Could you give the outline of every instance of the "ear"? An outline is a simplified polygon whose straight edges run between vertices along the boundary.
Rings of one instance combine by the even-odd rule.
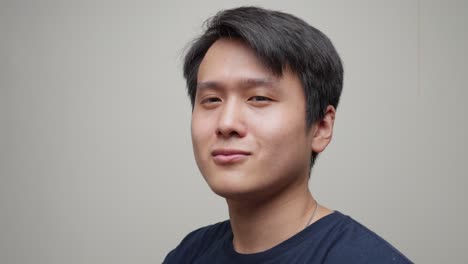
[[[329,105],[327,108],[323,119],[315,123],[313,129],[313,133],[311,147],[312,151],[319,153],[325,150],[325,149],[332,139],[334,122],[335,118],[336,111],[333,106]]]

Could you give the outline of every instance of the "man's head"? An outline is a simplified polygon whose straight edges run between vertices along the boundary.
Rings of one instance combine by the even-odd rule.
[[[266,173],[266,179],[256,179],[248,189],[253,186],[268,186],[268,178],[277,172],[281,174],[305,174],[313,164],[318,153],[324,149],[329,141],[325,144],[313,139],[320,131],[321,122],[324,118],[333,119],[342,89],[343,71],[339,56],[328,38],[322,33],[301,20],[289,14],[252,7],[243,7],[223,11],[207,21],[205,32],[193,42],[185,57],[184,72],[193,109],[192,122],[192,136],[197,164],[213,190],[217,192],[217,184],[212,173],[232,174],[229,179],[242,179],[247,175]],[[239,176],[239,169],[243,165],[242,173],[244,176]],[[218,184],[230,186],[226,181]],[[239,150],[247,153],[230,153]],[[330,138],[333,124],[331,119]],[[282,181],[281,175],[276,181]],[[307,170],[303,172],[305,163]]]
[[[228,10],[220,12],[206,22],[206,31],[193,42],[185,57],[183,72],[186,79],[189,96],[193,107],[197,89],[197,77],[199,66],[206,53],[213,43],[222,38],[238,39],[250,46],[264,66],[270,70],[274,75],[281,76],[286,66],[300,78],[305,95],[306,107],[306,123],[308,127],[322,118],[328,105],[332,105],[336,109],[338,105],[343,85],[343,68],[339,56],[331,42],[325,35],[302,20],[289,14],[253,7],[242,7]],[[312,153],[311,167],[314,163],[317,153]]]

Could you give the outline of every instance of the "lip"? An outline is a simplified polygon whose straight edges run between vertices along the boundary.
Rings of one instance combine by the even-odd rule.
[[[218,165],[228,165],[235,164],[241,162],[247,158],[251,153],[247,151],[240,150],[234,149],[217,149],[211,152],[211,153],[214,163]]]

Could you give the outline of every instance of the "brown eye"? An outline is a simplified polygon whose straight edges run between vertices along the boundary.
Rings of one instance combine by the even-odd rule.
[[[204,98],[201,102],[201,104],[208,104],[212,103],[221,102],[221,99],[217,97],[207,97],[209,98]]]
[[[271,101],[271,99],[263,96],[254,96],[252,97],[248,100],[258,102]]]

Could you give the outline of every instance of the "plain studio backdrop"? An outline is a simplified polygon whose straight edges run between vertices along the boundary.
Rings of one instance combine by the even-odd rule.
[[[186,44],[201,32],[201,23],[219,10],[244,5],[257,5],[295,14],[321,30],[330,37],[344,61],[345,73],[344,89],[338,110],[333,141],[318,160],[310,181],[310,187],[320,203],[352,216],[385,238],[417,263],[468,263],[467,246],[467,174],[468,94],[465,79],[468,75],[468,1],[405,1],[362,0],[356,1],[17,1],[0,1],[0,264],[160,263],[190,230],[228,218],[225,201],[212,193],[199,173],[193,158],[190,135],[191,110],[181,72],[181,55]]]

